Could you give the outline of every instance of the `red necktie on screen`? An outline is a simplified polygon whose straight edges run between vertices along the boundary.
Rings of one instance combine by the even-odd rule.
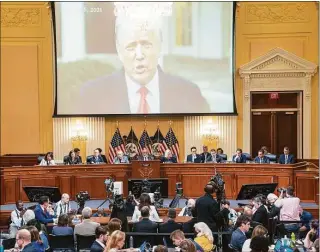
[[[139,104],[138,113],[146,114],[150,111],[148,103],[146,99],[148,93],[148,89],[145,87],[141,87],[138,92],[140,93],[140,100]]]

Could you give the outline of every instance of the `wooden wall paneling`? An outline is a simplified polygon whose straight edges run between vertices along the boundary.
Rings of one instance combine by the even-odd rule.
[[[209,175],[199,175],[195,176],[190,174],[191,175],[183,175],[182,177],[182,181],[183,185],[184,193],[187,197],[199,197],[199,195],[203,195],[204,193],[204,188],[206,184],[210,181],[211,176]]]
[[[225,183],[225,190],[226,198],[229,199],[236,197],[238,195],[234,195],[234,187],[232,182],[234,178],[233,174],[222,173],[224,174],[222,174],[223,178],[223,179]]]
[[[106,191],[104,181],[105,181],[105,177],[99,176],[82,175],[78,176],[75,176],[75,189],[76,193],[80,192],[81,191],[88,191],[89,194],[91,199],[101,199],[106,198]]]
[[[301,200],[305,202],[316,203],[319,201],[319,180],[315,178],[318,177],[318,172],[315,168],[314,170],[309,172],[303,171],[296,171],[295,174],[295,190],[296,196],[300,198]]]
[[[57,177],[59,178],[59,187],[61,194],[65,193],[69,194],[70,198],[71,197],[75,194],[72,194],[71,177],[69,176],[61,176]]]
[[[4,197],[4,202],[6,202],[15,203],[16,197],[16,180],[14,179],[9,179],[4,182],[4,189],[3,193]],[[1,204],[3,204],[2,202]]]
[[[290,185],[292,185],[292,181],[290,177],[291,176],[277,176],[278,184],[278,188],[281,187],[285,187],[285,188],[289,186]]]

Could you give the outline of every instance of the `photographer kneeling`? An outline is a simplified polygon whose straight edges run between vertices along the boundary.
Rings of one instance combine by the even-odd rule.
[[[300,203],[300,199],[294,196],[294,191],[292,186],[289,186],[286,190],[282,189],[279,198],[275,201],[274,205],[279,208],[280,208],[280,221],[300,221],[300,216],[299,214],[301,210]],[[284,224],[285,231],[289,233],[295,232],[294,233],[298,232],[300,226],[299,223],[291,223],[289,224]]]

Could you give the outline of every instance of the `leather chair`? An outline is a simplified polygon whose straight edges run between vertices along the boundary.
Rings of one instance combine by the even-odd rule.
[[[93,243],[96,239],[95,235],[91,236],[88,236],[76,235],[77,245],[77,251],[84,250],[90,250],[91,247]]]
[[[89,155],[88,157],[87,155],[86,163],[89,164],[91,163],[91,159],[93,158],[93,155]]]
[[[66,164],[69,157],[69,155],[65,155],[67,156],[64,156],[63,161],[64,164]]]
[[[52,251],[58,250],[61,251],[61,250],[65,251],[70,250],[74,251],[74,237],[73,235],[57,236],[50,234],[49,235],[49,242],[51,250]]]
[[[270,162],[277,162],[277,156],[274,154],[269,153],[264,155],[269,158]]]
[[[41,162],[43,158],[44,160],[45,155],[39,155],[37,158],[37,164],[39,165]]]
[[[227,155],[225,154],[219,154],[220,158],[221,156],[222,161],[227,161]]]
[[[247,153],[243,153],[243,155],[245,155],[247,160],[252,160],[251,154]]]

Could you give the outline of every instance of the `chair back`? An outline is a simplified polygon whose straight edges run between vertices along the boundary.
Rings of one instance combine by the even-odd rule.
[[[247,160],[251,160],[252,159],[251,154],[247,153],[243,153],[241,154],[245,155]]]
[[[52,250],[57,249],[73,249],[74,251],[74,236],[72,235],[58,236],[50,234],[49,235],[49,241],[50,247]]]
[[[89,251],[93,243],[96,239],[95,235],[91,236],[88,236],[76,235],[77,245],[77,251],[84,249],[89,249]]]
[[[69,155],[65,155],[67,156],[64,156],[63,161],[64,164],[68,161],[69,157]]]
[[[270,154],[265,154],[266,157],[269,158],[270,162],[276,162],[277,160],[277,156],[274,154],[268,153]]]
[[[43,155],[39,155],[37,158],[37,164],[39,165],[41,163],[42,159],[44,159],[45,156]]]
[[[15,238],[11,238],[9,239],[3,240],[2,243],[4,250],[8,250],[14,248],[16,241],[16,239]]]
[[[87,163],[90,163],[93,157],[93,155],[89,155],[88,157],[87,155]]]

